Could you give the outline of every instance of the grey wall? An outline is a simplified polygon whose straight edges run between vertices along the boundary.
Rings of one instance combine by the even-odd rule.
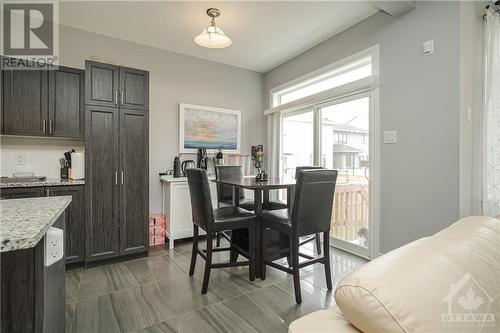
[[[460,58],[459,40],[460,28],[460,4],[456,2],[418,2],[416,9],[398,19],[379,13],[315,47],[269,72],[265,76],[266,104],[269,100],[268,95],[269,89],[379,43],[380,49],[380,109],[381,131],[394,129],[398,131],[398,144],[381,145],[380,206],[380,251],[386,252],[415,239],[437,232],[457,220],[459,213],[459,174]],[[424,57],[421,53],[422,42],[434,38],[435,53]]]
[[[173,157],[178,153],[178,106],[180,102],[230,108],[242,110],[242,153],[250,154],[250,145],[260,143],[265,136],[262,115],[263,95],[262,87],[263,83],[262,74],[188,56],[166,51],[67,27],[60,27],[60,54],[61,64],[84,69],[84,60],[93,57],[117,64],[150,71],[150,165],[149,169],[150,181],[150,212],[161,212],[161,188],[158,173],[172,168]]]

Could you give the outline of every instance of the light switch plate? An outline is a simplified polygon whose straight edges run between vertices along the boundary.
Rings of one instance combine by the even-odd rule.
[[[46,233],[45,242],[45,266],[48,267],[62,259],[64,254],[64,234],[63,230],[55,227],[50,227]]]
[[[424,42],[422,45],[422,49],[423,55],[429,55],[434,53],[434,49],[433,40],[431,40]]]
[[[389,144],[398,142],[397,141],[397,132],[396,130],[393,130],[389,131],[384,131],[384,144]]]

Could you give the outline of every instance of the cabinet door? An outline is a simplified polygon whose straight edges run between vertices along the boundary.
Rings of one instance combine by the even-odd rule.
[[[48,99],[48,74],[46,70],[4,70],[3,74],[2,91],[3,89],[2,122],[2,133],[16,135],[29,135],[40,136],[47,135]]]
[[[121,164],[119,177],[121,186],[120,195],[120,246],[121,254],[140,252],[147,251],[148,241],[148,234],[149,202],[148,198],[149,188],[149,172],[148,141],[149,137],[148,130],[148,113],[144,111],[120,109],[120,158]]]
[[[119,192],[118,181],[118,134],[119,126],[118,109],[95,106],[86,106],[86,124],[85,128],[86,156],[85,164],[86,184],[85,204],[87,225],[86,232],[86,262],[116,256],[119,252],[118,196]]]
[[[114,65],[95,62],[90,61],[86,61],[85,80],[85,104],[114,107],[118,107],[119,79],[119,67]]]
[[[125,67],[120,67],[120,106],[124,108],[142,110],[149,110],[149,72]]]
[[[64,67],[60,66],[58,70],[49,72],[49,135],[59,137],[83,138],[84,136],[84,78],[84,71],[82,70]]]
[[[45,195],[44,192],[44,188],[42,187],[20,187],[18,188],[4,188],[0,189],[0,195],[1,199],[10,199],[25,198],[38,197],[42,197]]]
[[[66,225],[66,238],[65,253],[66,263],[80,262],[84,261],[85,251],[85,215],[84,186],[57,186],[53,187],[47,187],[46,192],[48,196],[71,196],[72,200],[66,211],[66,217],[65,221]]]

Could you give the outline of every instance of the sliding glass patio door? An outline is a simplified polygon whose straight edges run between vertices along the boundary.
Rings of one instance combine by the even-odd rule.
[[[295,177],[295,170],[296,166],[315,165],[320,165],[326,168],[339,170],[338,177],[332,210],[331,225],[331,245],[367,258],[371,258],[377,255],[374,250],[375,234],[375,211],[373,206],[374,198],[374,176],[371,171],[373,163],[374,135],[374,123],[371,110],[372,100],[371,93],[362,93],[346,98],[340,99],[299,111],[283,113],[281,120],[281,150],[280,171],[281,177],[292,179]],[[281,199],[286,199],[285,194],[281,194]]]
[[[370,167],[371,156],[370,141],[370,97],[365,95],[340,100],[321,106],[319,112],[321,119],[321,165],[326,168],[338,170],[338,177],[332,210],[331,225],[331,243],[335,246],[356,254],[366,257],[371,257],[371,235],[372,229],[370,218],[371,190]]]

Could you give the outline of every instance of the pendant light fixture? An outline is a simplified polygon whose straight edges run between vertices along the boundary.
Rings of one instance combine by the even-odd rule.
[[[206,12],[209,17],[211,17],[210,25],[206,28],[198,35],[194,39],[197,44],[204,47],[211,48],[224,48],[230,46],[232,43],[231,39],[225,35],[223,31],[220,28],[216,27],[215,20],[216,17],[220,16],[221,12],[218,8],[209,8]]]

